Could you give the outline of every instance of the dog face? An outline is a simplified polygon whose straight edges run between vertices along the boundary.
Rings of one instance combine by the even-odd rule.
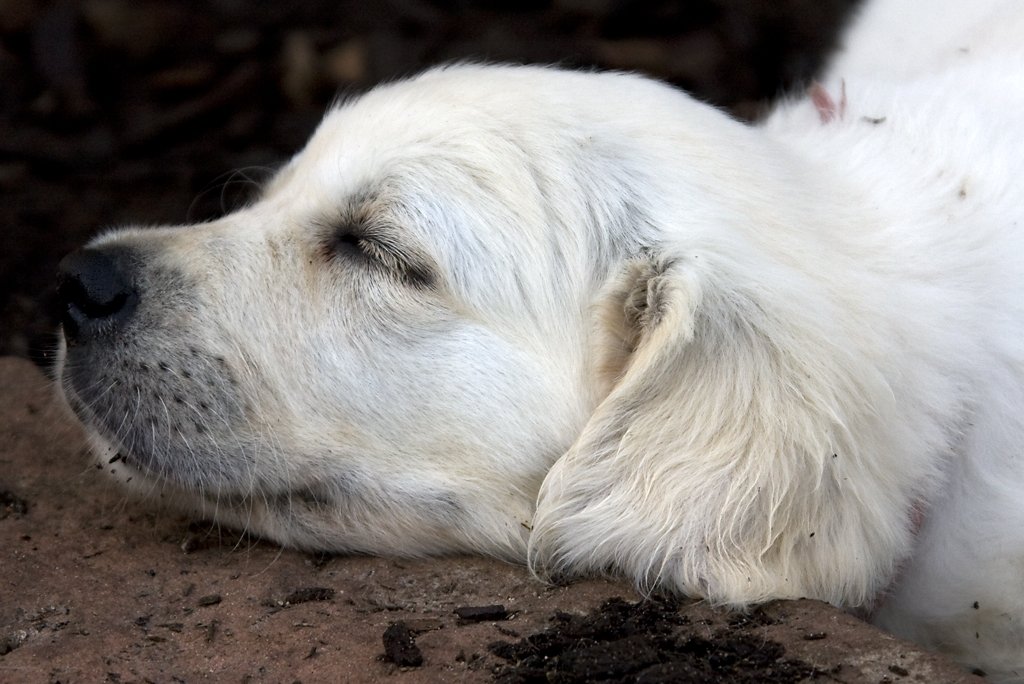
[[[62,278],[67,346],[60,372],[67,400],[92,432],[98,456],[123,481],[144,494],[155,494],[292,545],[385,553],[418,553],[465,549],[523,558],[537,490],[549,466],[569,447],[598,398],[591,320],[596,293],[640,233],[637,214],[621,188],[610,188],[599,148],[582,133],[556,134],[542,97],[528,99],[519,112],[501,111],[515,95],[497,97],[461,70],[378,90],[329,114],[305,149],[281,170],[253,205],[212,223],[190,227],[116,230],[64,261]],[[603,182],[607,200],[594,200]]]

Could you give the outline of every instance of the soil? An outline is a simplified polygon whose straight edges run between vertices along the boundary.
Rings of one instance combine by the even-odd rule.
[[[198,221],[216,217],[245,201],[259,182],[303,143],[332,99],[443,61],[466,58],[638,70],[668,80],[740,117],[753,120],[780,93],[808,83],[855,0],[716,1],[620,0],[396,0],[372,4],[353,0],[251,3],[234,0],[0,0],[0,356],[0,408],[0,682],[381,681],[725,681],[956,682],[974,679],[942,658],[885,635],[844,612],[813,601],[775,602],[745,616],[714,610],[697,601],[640,598],[627,584],[597,578],[555,587],[534,580],[525,569],[478,557],[413,560],[315,556],[276,548],[240,534],[129,502],[90,464],[78,427],[53,400],[53,390],[26,357],[45,367],[52,356],[56,323],[52,275],[61,256],[108,226]]]

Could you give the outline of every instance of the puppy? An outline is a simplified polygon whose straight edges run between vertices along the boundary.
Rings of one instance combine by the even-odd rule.
[[[894,0],[868,6],[846,37],[847,48],[811,97],[784,103],[762,126],[748,127],[665,86],[632,75],[575,73],[535,67],[451,66],[377,89],[328,113],[306,148],[283,167],[251,206],[203,225],[114,231],[64,259],[60,279],[66,346],[59,369],[64,396],[90,432],[97,457],[129,487],[294,547],[379,554],[481,553],[527,563],[542,577],[608,572],[626,576],[645,589],[664,588],[737,607],[774,598],[811,597],[871,611],[878,623],[1010,682],[1024,678],[1024,159],[1024,15],[1013,2],[933,3]]]

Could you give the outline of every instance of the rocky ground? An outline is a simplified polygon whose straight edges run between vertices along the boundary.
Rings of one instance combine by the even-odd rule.
[[[532,578],[524,568],[479,558],[411,560],[316,556],[280,549],[203,522],[189,521],[125,499],[88,457],[78,427],[54,398],[53,386],[26,360],[0,357],[0,654],[0,682],[290,682],[341,681],[658,682],[967,682],[976,679],[941,657],[901,641],[827,605],[811,601],[775,602],[746,615],[713,610],[698,602],[643,601],[624,583],[595,579],[551,587]]]

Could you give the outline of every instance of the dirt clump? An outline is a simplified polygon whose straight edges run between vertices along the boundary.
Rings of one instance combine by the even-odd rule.
[[[508,663],[495,669],[495,680],[504,684],[525,684],[529,682],[556,682],[560,684],[583,684],[589,682],[701,682],[718,681],[764,683],[801,681],[820,673],[817,668],[800,660],[784,658],[787,649],[781,644],[744,629],[751,621],[730,621],[731,627],[720,628],[704,637],[706,624],[693,624],[676,602],[664,599],[632,602],[613,597],[594,612],[586,615],[556,613],[549,628],[513,643],[496,640],[488,650]]]

